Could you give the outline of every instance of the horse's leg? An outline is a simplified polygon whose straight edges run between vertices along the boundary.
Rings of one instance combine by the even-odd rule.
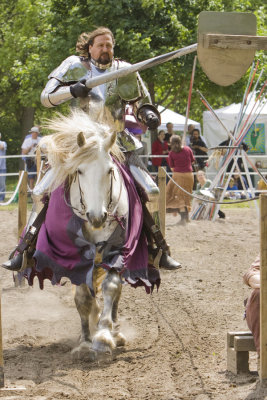
[[[112,313],[117,311],[113,311],[114,303],[118,302],[122,286],[120,278],[118,274],[115,270],[110,270],[107,274],[105,279],[102,284],[102,291],[104,303],[103,311],[100,317],[98,325],[98,329],[96,333],[93,338],[92,347],[96,352],[104,354],[104,353],[111,354],[113,349],[116,347],[116,343],[114,339],[112,334],[113,328],[113,317]],[[115,309],[118,307],[116,305]]]
[[[114,300],[112,310],[112,315],[113,327],[112,334],[117,346],[124,346],[126,342],[126,338],[125,337],[120,331],[120,326],[117,320],[118,312],[118,305],[120,300],[122,289],[122,284],[120,287],[120,290],[118,290],[116,297]]]
[[[99,317],[99,308],[96,299],[91,294],[89,289],[85,283],[81,285],[76,287],[74,300],[81,319],[81,330],[80,345],[72,350],[72,354],[79,357],[79,358],[85,354],[89,354],[89,358],[94,359],[95,355],[91,348],[91,340],[92,334],[96,329]],[[91,325],[89,330],[89,316],[91,317],[90,320]]]

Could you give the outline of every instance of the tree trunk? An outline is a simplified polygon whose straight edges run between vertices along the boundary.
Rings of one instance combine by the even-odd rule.
[[[34,120],[35,108],[31,107],[23,107],[21,119],[21,137],[23,141],[24,139],[24,137],[28,134],[29,130],[33,127],[34,123]]]
[[[20,122],[21,128],[21,145],[23,142],[25,137],[29,132],[29,130],[33,127],[34,123],[34,119],[35,109],[34,107],[23,107],[22,109],[21,120],[21,124]],[[21,158],[20,162],[20,166],[19,164],[20,169],[23,169],[24,167],[24,163]]]
[[[155,93],[154,82],[149,82],[148,87],[149,92],[151,97],[152,104],[155,104]]]

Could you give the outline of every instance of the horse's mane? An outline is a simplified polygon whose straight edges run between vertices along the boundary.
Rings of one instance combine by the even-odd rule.
[[[73,110],[69,116],[65,116],[61,114],[57,114],[55,118],[46,121],[43,126],[53,133],[42,138],[39,144],[41,149],[47,156],[49,165],[53,168],[53,179],[49,189],[50,191],[54,189],[65,182],[66,178],[70,177],[77,169],[83,161],[92,161],[96,159],[98,152],[101,148],[104,142],[112,133],[110,129],[107,125],[96,123],[84,112],[80,110]],[[114,143],[109,152],[119,161],[123,161],[124,157],[118,145]],[[81,131],[86,138],[86,142],[81,148],[78,144],[77,137]]]

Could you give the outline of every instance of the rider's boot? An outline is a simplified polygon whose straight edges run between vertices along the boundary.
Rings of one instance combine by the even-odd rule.
[[[45,218],[48,206],[48,198],[44,201],[44,205],[38,215],[34,211],[29,220],[28,225],[31,223],[27,231],[26,227],[26,232],[15,249],[11,254],[9,260],[5,262],[0,266],[11,271],[19,271],[24,269],[28,266],[32,266],[33,256],[40,228]]]
[[[19,253],[16,256],[11,259],[10,259],[2,264],[2,267],[11,271],[19,271],[22,267],[23,258],[23,254]]]
[[[159,227],[155,222],[153,218],[149,212],[145,204],[143,202],[143,206],[144,224],[145,230],[148,237],[153,238],[150,242],[154,241],[157,247],[153,248],[149,245],[149,251],[154,259],[161,257],[157,263],[159,267],[164,269],[173,270],[181,268],[181,264],[175,260],[170,256],[170,252],[169,247],[165,240]]]
[[[170,270],[175,270],[181,268],[181,264],[173,259],[167,252],[168,251],[162,251],[162,249],[158,248],[153,248],[149,247],[149,254],[151,254],[153,261],[154,266],[158,267],[158,268]]]
[[[163,252],[159,262],[159,267],[165,269],[169,270],[173,270],[181,268],[181,264],[175,260],[169,255],[168,256],[167,252]]]

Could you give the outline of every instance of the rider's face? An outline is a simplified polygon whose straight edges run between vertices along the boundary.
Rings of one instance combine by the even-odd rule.
[[[113,57],[114,52],[113,51],[113,43],[112,38],[109,34],[105,34],[103,35],[95,36],[93,44],[89,46],[89,52],[91,56],[91,58],[98,62],[99,63],[104,65],[110,63]]]

